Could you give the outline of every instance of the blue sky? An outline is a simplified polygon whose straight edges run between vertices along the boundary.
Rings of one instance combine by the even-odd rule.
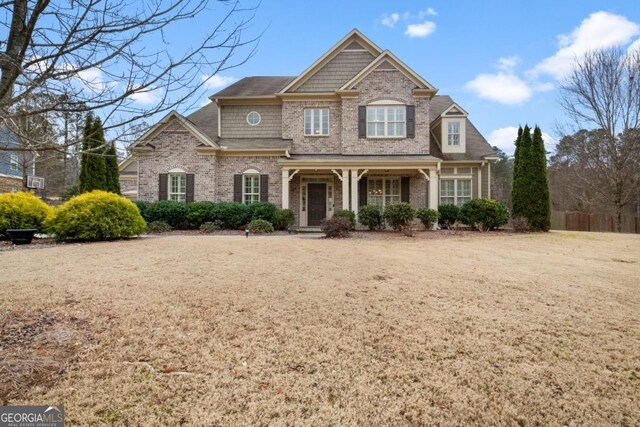
[[[449,94],[469,112],[471,120],[490,141],[510,152],[514,129],[521,123],[538,124],[548,136],[550,149],[555,136],[555,125],[563,120],[563,114],[557,103],[557,83],[570,70],[572,59],[589,49],[617,45],[627,48],[640,48],[640,8],[636,1],[541,1],[531,2],[509,1],[290,1],[263,0],[257,11],[251,32],[255,34],[264,30],[256,54],[244,65],[227,71],[208,82],[208,95],[212,94],[230,82],[250,75],[295,75],[301,72],[353,28],[357,28],[381,48],[390,50],[418,73],[439,89],[439,94]],[[197,32],[182,32],[181,45],[198,38]]]

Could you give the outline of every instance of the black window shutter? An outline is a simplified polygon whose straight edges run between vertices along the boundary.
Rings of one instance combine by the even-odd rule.
[[[367,205],[368,184],[368,180],[367,177],[362,177],[359,182],[358,187],[358,207]]]
[[[263,202],[268,202],[268,194],[269,190],[268,175],[266,174],[262,174],[264,175],[260,175],[260,201]]]
[[[410,177],[401,177],[401,202],[405,203],[409,203],[410,201]]]
[[[186,202],[193,202],[194,200],[194,187],[195,175],[193,174],[186,174]]]
[[[366,138],[366,106],[359,106],[358,109],[358,137],[361,138]]]
[[[415,138],[415,105],[406,105],[406,138]]]
[[[167,200],[168,196],[168,174],[159,174],[159,185],[158,200],[160,201]]]
[[[234,202],[240,203],[244,202],[242,200],[242,184],[243,176],[240,174],[235,174],[234,177]]]

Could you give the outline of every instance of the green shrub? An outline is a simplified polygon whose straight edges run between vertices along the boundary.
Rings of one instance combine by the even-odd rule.
[[[349,237],[351,228],[351,223],[349,219],[344,217],[335,217],[323,220],[321,227],[322,232],[324,232],[327,238],[342,238]]]
[[[376,205],[366,205],[359,208],[358,215],[358,221],[364,226],[368,227],[369,230],[376,230],[384,228],[384,224],[382,210],[380,206]]]
[[[438,222],[441,227],[449,229],[455,222],[459,220],[459,214],[460,210],[458,206],[451,204],[446,204],[438,206]]]
[[[481,231],[488,231],[500,227],[508,222],[508,214],[506,209],[500,202],[489,199],[474,199],[465,203],[460,210],[460,221]]]
[[[217,231],[221,229],[220,223],[216,222],[205,222],[200,226],[200,230],[204,233],[209,233]]]
[[[161,221],[165,222],[175,229],[186,229],[190,227],[187,218],[187,208],[185,203],[166,200],[153,203],[148,203],[145,209],[145,215],[142,217],[148,222]]]
[[[215,220],[217,207],[215,203],[206,201],[199,202],[194,202],[186,204],[186,220],[189,225],[189,228],[193,229],[197,229],[206,222],[211,222]]]
[[[261,219],[256,219],[251,221],[248,225],[248,230],[252,233],[272,233],[274,230],[273,225],[269,222],[265,220]]]
[[[139,201],[135,201],[134,203],[138,208],[143,218],[148,223],[153,221],[148,218],[148,212],[149,206],[152,204],[149,202]]]
[[[258,202],[247,205],[248,214],[248,220],[252,220],[261,219],[269,222],[273,222],[274,215],[277,209],[273,203],[267,202]]]
[[[98,190],[97,190],[74,197],[57,209],[54,214],[46,223],[47,229],[54,233],[56,239],[66,241],[76,240],[81,241],[92,241],[109,240],[132,237],[141,234],[146,230],[147,226],[138,209],[131,201],[115,194]]]
[[[276,230],[287,230],[295,223],[295,219],[293,211],[289,209],[278,209],[275,213],[273,219],[273,225]]]
[[[338,218],[345,218],[349,220],[351,229],[354,230],[355,228],[356,216],[354,212],[350,210],[337,210],[336,212],[335,210],[333,217]]]
[[[163,221],[154,221],[147,224],[147,232],[152,233],[157,233],[168,232],[173,230],[171,226],[165,222]]]
[[[244,226],[248,221],[248,205],[246,205],[234,202],[225,202],[217,204],[215,219],[220,221],[223,228],[228,229],[238,229]]]
[[[393,229],[397,231],[405,229],[415,218],[416,213],[414,208],[409,203],[400,203],[386,206],[384,210],[384,219],[388,225],[390,225]]]
[[[4,235],[7,229],[36,229],[39,231],[44,231],[44,224],[47,218],[53,213],[53,209],[48,205],[32,194],[24,192],[19,192],[15,193],[10,193],[0,194],[0,235]]]
[[[439,216],[437,210],[425,208],[421,208],[416,211],[416,216],[422,223],[427,230],[433,229],[433,227],[438,221]]]

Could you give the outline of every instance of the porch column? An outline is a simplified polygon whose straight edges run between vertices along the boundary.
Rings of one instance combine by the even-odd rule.
[[[439,182],[437,172],[435,168],[429,168],[429,200],[428,205],[430,209],[438,210],[438,200]]]
[[[351,172],[351,210],[357,214],[358,210],[358,169],[352,169]]]
[[[345,210],[349,210],[349,169],[342,169],[342,209]]]
[[[289,207],[289,170],[287,169],[283,169],[282,172],[282,209],[288,209]]]

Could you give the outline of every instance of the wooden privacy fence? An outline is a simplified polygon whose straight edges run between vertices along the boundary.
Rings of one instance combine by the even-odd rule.
[[[555,230],[583,231],[602,232],[617,232],[616,219],[615,215],[601,214],[591,214],[579,212],[572,212],[552,211],[551,220],[551,228]],[[622,215],[622,233],[640,233],[640,217],[628,215]]]

